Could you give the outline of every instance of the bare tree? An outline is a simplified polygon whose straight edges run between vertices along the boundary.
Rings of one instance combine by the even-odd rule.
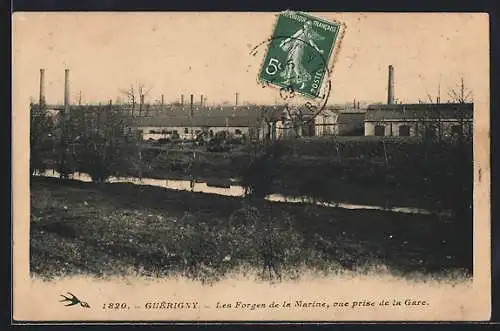
[[[453,192],[452,201],[454,202],[453,209],[456,216],[468,215],[468,219],[472,219],[471,199],[472,185],[470,163],[472,156],[472,136],[464,133],[464,129],[467,115],[467,110],[459,106],[456,113],[459,122],[458,147],[459,145],[458,154],[457,170],[459,180],[454,182],[455,187],[451,191]],[[459,82],[455,88],[451,88],[448,94],[452,102],[460,104],[473,103],[473,92],[465,86],[464,79],[462,76]],[[459,224],[464,227],[464,233],[471,230],[471,222],[463,222]]]
[[[446,142],[445,146],[439,147],[444,149],[453,151],[454,162],[453,162],[453,170],[447,170],[447,176],[438,171],[433,173],[430,180],[433,188],[447,205],[451,207],[456,216],[461,217],[470,213],[468,206],[470,202],[470,192],[471,188],[470,171],[471,153],[472,149],[464,129],[468,119],[468,109],[463,105],[472,101],[472,92],[465,87],[464,80],[462,77],[455,88],[451,88],[448,93],[449,98],[448,102],[459,104],[455,108],[454,118],[458,123],[458,131],[452,136],[459,140],[443,140],[444,135],[443,122],[441,111],[439,93],[435,99],[427,92],[428,105],[419,114],[416,125],[423,129],[422,140],[423,144],[424,162],[425,166],[433,169],[438,164],[442,163],[437,159],[435,148],[431,148],[437,137],[437,142]],[[437,135],[429,135],[430,132],[435,133],[437,128]],[[463,225],[470,225],[466,221]],[[446,178],[451,175],[450,179]]]
[[[466,88],[464,83],[464,79],[463,76],[460,80],[460,82],[456,88],[454,88],[450,89],[449,94],[450,99],[452,102],[464,104],[465,103],[469,103],[473,102],[473,97],[472,90]]]
[[[448,94],[452,102],[461,104],[472,103],[473,101],[473,95],[472,90],[466,88],[463,77],[461,77],[460,82],[455,88],[451,88]],[[459,122],[459,126],[460,130],[459,135],[459,142],[462,143],[466,135],[464,134],[465,120],[466,115],[465,115],[463,107],[459,107],[458,110],[457,115]]]
[[[145,84],[141,82],[137,82],[136,84],[132,84],[128,89],[120,89],[120,93],[124,95],[132,109],[131,112],[133,116],[137,104],[139,104],[139,116],[141,116],[143,108],[145,98],[149,93],[153,87],[146,88]]]

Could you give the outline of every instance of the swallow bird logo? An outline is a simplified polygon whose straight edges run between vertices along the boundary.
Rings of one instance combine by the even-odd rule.
[[[66,293],[71,297],[66,296],[61,294],[61,297],[63,297],[63,299],[59,301],[62,302],[69,302],[64,306],[73,306],[79,304],[81,304],[79,305],[86,308],[90,308],[89,304],[78,299],[76,296],[69,292]]]

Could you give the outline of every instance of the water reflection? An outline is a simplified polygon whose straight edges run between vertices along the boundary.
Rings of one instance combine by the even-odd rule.
[[[176,190],[189,191],[227,196],[244,196],[246,190],[241,186],[232,184],[227,187],[216,187],[208,185],[206,182],[195,182],[193,183],[188,180],[168,179],[140,178],[134,177],[110,177],[107,182],[114,183],[130,183],[138,185],[147,185]],[[355,210],[374,210],[389,211],[403,213],[427,215],[436,214],[424,209],[404,207],[398,207],[386,208],[379,206],[356,204],[337,202],[328,202],[316,201],[309,197],[299,197],[285,196],[281,194],[271,194],[266,197],[267,201],[292,203],[313,204],[319,205],[324,207],[339,208]],[[86,182],[92,182],[91,178],[88,174],[82,173],[74,173],[71,178],[75,180]],[[39,176],[59,178],[59,173],[54,170],[47,170],[37,175]],[[449,212],[439,213],[443,216],[450,216]],[[229,182],[234,182],[234,179],[230,179]]]

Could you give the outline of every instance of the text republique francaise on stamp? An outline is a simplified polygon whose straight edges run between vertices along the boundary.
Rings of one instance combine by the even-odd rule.
[[[326,97],[319,94],[329,72],[329,68],[340,42],[344,25],[337,21],[330,22],[304,13],[291,11],[284,11],[278,15],[272,36],[269,40],[267,52],[258,75],[258,81],[265,85],[272,85],[281,89],[285,88],[308,98]]]

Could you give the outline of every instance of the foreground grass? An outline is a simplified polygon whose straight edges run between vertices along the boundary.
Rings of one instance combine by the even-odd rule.
[[[242,199],[168,190],[152,187],[129,184],[96,184],[45,178],[33,178],[31,184],[31,272],[38,277],[46,278],[86,274],[99,277],[134,273],[141,276],[181,276],[204,281],[218,280],[238,270],[263,270],[263,254],[271,251],[276,265],[279,265],[284,279],[295,279],[300,277],[303,270],[322,273],[337,273],[343,270],[354,270],[362,273],[378,265],[389,269],[391,273],[406,276],[412,274],[427,274],[472,273],[472,232],[458,234],[454,221],[431,216],[408,215],[374,211],[357,211],[267,202],[244,205]]]

